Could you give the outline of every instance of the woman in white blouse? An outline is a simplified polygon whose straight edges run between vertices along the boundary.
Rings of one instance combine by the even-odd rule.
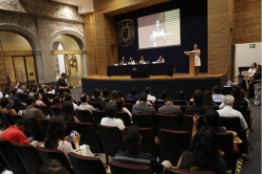
[[[47,135],[44,141],[44,144],[45,148],[56,150],[61,150],[68,158],[68,153],[73,152],[82,155],[82,151],[81,151],[79,143],[80,141],[80,134],[76,132],[71,136],[66,136],[66,132],[67,126],[64,120],[60,118],[54,118],[52,117],[49,122],[48,125],[47,131]],[[72,145],[70,141],[72,141],[72,143],[74,143],[76,149],[73,149]]]
[[[194,59],[195,73],[197,75],[198,75],[200,66],[201,66],[201,62],[200,55],[201,53],[199,47],[197,43],[195,43],[193,47],[193,51],[191,51],[195,54]]]

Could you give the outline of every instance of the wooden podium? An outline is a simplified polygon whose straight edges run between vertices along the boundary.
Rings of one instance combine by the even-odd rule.
[[[189,73],[190,77],[192,77],[196,75],[195,72],[194,59],[195,53],[192,51],[186,51],[184,52],[188,57],[189,55]]]

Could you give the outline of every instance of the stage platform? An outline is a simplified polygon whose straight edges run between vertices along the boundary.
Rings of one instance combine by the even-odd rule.
[[[91,96],[93,94],[94,88],[104,89],[105,87],[108,91],[115,90],[120,90],[124,97],[130,90],[133,87],[140,91],[144,90],[147,86],[151,87],[153,96],[159,97],[161,91],[166,90],[168,95],[172,97],[176,97],[176,95],[179,90],[183,90],[187,99],[191,97],[195,89],[211,90],[214,85],[223,86],[226,82],[227,79],[226,74],[210,74],[204,73],[194,77],[190,77],[189,74],[183,74],[177,73],[172,76],[158,75],[154,76],[150,76],[150,78],[132,78],[132,80],[130,76],[113,76],[109,77],[107,76],[95,75],[84,77],[82,77],[82,87],[84,92]]]

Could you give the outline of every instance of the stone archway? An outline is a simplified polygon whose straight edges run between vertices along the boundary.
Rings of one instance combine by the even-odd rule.
[[[56,38],[62,35],[67,36],[75,40],[79,47],[81,52],[81,62],[82,76],[88,75],[87,74],[87,63],[86,48],[85,41],[84,37],[79,34],[79,33],[69,30],[63,30],[58,32],[53,35],[52,34],[50,46],[51,50],[52,50],[56,49],[54,47],[56,43]]]
[[[2,23],[1,25],[0,23],[0,31],[11,32],[19,35],[23,37],[27,40],[31,47],[32,48],[35,60],[37,75],[37,81],[39,84],[39,80],[42,79],[43,79],[44,75],[43,66],[42,55],[42,51],[38,38],[30,31],[25,28],[15,24]]]

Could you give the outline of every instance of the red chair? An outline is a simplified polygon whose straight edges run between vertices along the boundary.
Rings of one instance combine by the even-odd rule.
[[[146,165],[130,165],[122,163],[116,161],[112,161],[110,164],[111,173],[114,174],[153,174],[153,172],[150,166]]]
[[[178,161],[183,151],[189,148],[191,140],[191,136],[190,132],[186,131],[178,131],[163,129],[162,128],[159,132],[160,145],[159,146],[159,157],[160,161],[168,160],[173,164],[177,164]]]
[[[182,118],[182,129],[187,131],[192,132],[193,122],[193,115],[183,115]],[[204,116],[200,116],[199,120],[198,118],[198,123],[197,128],[199,129],[201,127],[205,125]]]
[[[73,170],[75,174],[106,174],[105,168],[104,168],[103,164],[99,158],[93,157],[89,157],[81,155],[79,155],[75,153],[69,153],[69,156],[68,154],[71,163],[73,167]]]
[[[167,174],[216,174],[216,172],[210,171],[191,171],[179,169],[171,169],[173,170],[169,170],[164,173]]]

